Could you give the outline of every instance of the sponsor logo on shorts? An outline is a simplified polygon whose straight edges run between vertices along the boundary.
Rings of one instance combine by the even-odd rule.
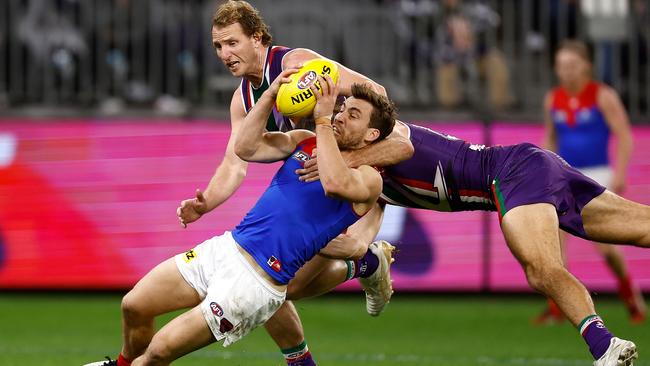
[[[279,272],[281,271],[281,263],[276,257],[272,256],[268,259],[267,263],[274,271]]]
[[[196,258],[197,256],[194,250],[192,249],[191,249],[184,254],[184,261],[187,263]]]
[[[311,157],[305,152],[301,150],[297,151],[292,155],[292,158],[299,161],[304,163],[305,162],[311,159]]]
[[[215,302],[211,302],[209,306],[213,314],[219,317],[222,317],[224,313],[223,314],[223,310],[220,305]]]
[[[317,79],[317,75],[315,71],[310,71],[301,76],[301,77],[297,83],[298,88],[303,90],[309,88],[310,85]]]

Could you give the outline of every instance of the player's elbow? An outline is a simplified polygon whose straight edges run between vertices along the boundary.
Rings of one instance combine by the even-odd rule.
[[[256,146],[254,146],[251,144],[245,143],[241,141],[237,141],[234,146],[234,153],[241,159],[245,161],[249,161],[255,154],[257,150]]]

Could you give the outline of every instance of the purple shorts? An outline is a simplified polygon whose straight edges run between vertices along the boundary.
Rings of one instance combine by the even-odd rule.
[[[492,190],[500,217],[501,218],[511,209],[518,206],[537,203],[548,203],[554,206],[559,218],[560,228],[574,235],[587,239],[584,229],[581,214],[583,207],[590,201],[604,192],[605,188],[573,168],[555,153],[540,148],[534,145],[525,143],[513,146],[511,151],[502,155],[502,159],[497,158],[495,164],[497,168],[492,185]]]

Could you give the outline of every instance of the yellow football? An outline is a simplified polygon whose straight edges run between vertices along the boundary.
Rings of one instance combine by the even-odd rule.
[[[314,59],[305,62],[298,72],[290,76],[291,81],[281,85],[276,98],[276,105],[279,112],[288,117],[305,117],[311,114],[316,103],[316,99],[310,87],[316,81],[316,86],[319,91],[322,89],[317,81],[317,75],[329,75],[335,84],[337,82],[339,74],[337,64],[330,60],[324,59]]]

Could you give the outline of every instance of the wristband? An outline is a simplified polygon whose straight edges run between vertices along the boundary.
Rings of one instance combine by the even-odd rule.
[[[316,119],[315,120],[315,125],[331,125],[331,116],[326,116],[328,117],[319,117]]]

